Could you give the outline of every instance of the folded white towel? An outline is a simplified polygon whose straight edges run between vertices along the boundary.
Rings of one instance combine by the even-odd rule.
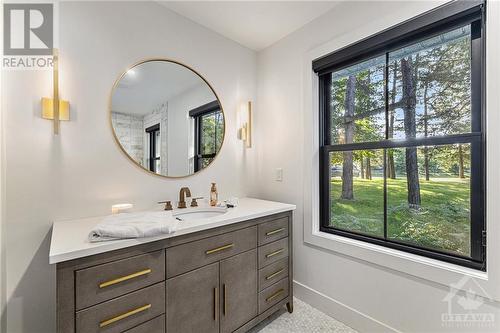
[[[150,237],[174,232],[176,230],[178,223],[169,213],[161,212],[123,213],[107,216],[97,225],[91,231],[88,237],[90,242],[96,242],[128,238]]]

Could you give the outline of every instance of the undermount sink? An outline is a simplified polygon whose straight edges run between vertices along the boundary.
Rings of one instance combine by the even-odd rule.
[[[227,213],[227,208],[223,207],[202,207],[198,208],[189,208],[174,212],[172,216],[181,221],[195,220],[202,219],[207,219],[217,217]]]

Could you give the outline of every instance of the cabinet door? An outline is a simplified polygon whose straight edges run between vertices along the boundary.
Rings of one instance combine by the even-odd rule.
[[[221,305],[221,333],[231,332],[238,328],[256,316],[258,311],[257,308],[258,288],[257,283],[257,250],[255,249],[221,261],[220,264]]]
[[[167,280],[166,284],[167,312],[167,332],[172,333],[197,333],[201,332],[214,333],[219,333],[219,314],[220,302],[219,279],[219,263],[215,263],[210,265],[203,267]]]

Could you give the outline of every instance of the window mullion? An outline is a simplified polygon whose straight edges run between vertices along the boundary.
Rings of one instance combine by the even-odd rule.
[[[386,130],[385,132],[386,140],[389,140],[389,54],[390,53],[386,52],[385,60],[384,83],[385,107],[385,118]],[[387,240],[387,149],[383,149],[383,156],[384,160],[383,162],[384,170],[383,175],[384,179],[383,184],[383,193],[384,199],[383,197],[384,207],[384,219],[383,223],[384,235],[384,239]]]
[[[482,137],[482,133],[467,133],[463,134],[459,134],[446,136],[442,136],[419,138],[403,140],[392,140],[374,141],[357,143],[345,144],[325,145],[324,147],[328,152],[339,151],[366,150],[378,149],[401,148],[425,146],[437,146],[463,143],[462,144],[474,142]]]

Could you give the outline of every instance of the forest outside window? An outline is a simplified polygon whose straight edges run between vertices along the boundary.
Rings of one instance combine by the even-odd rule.
[[[440,25],[427,29],[413,22],[417,28],[396,41],[377,36],[345,49],[337,56],[333,54],[313,65],[320,78],[320,146],[320,203],[321,231],[342,235],[474,268],[485,270],[484,176],[484,145],[482,96],[483,60],[482,5],[477,10]],[[404,27],[394,28],[407,31],[411,22]],[[367,54],[358,50],[374,49]],[[379,46],[372,44],[378,39]]]

